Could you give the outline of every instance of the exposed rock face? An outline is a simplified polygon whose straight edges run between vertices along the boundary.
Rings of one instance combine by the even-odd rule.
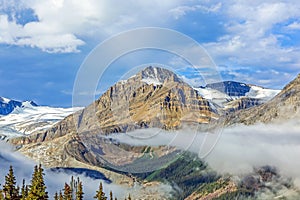
[[[207,88],[210,88],[218,90],[218,91],[223,92],[230,96],[235,96],[237,97],[242,96],[246,96],[246,92],[247,94],[249,92],[251,88],[248,84],[232,81],[226,81],[222,82],[214,83],[206,85]]]
[[[241,110],[229,116],[227,120],[227,124],[242,123],[247,124],[247,125],[256,123],[257,122],[263,122],[265,123],[273,121],[273,120],[292,119],[292,118],[299,119],[300,114],[299,110],[300,106],[300,75],[298,75],[296,79],[295,79],[286,86],[284,88],[278,95],[268,102],[264,104],[257,106],[247,110]]]
[[[225,105],[224,110],[228,112],[233,112],[235,111],[247,109],[255,106],[260,105],[263,103],[260,99],[252,98],[242,97],[244,98],[242,98],[235,100],[232,101],[226,104]]]
[[[15,144],[24,144],[34,142],[41,142],[46,141],[69,134],[84,133],[98,133],[105,134],[130,131],[135,129],[142,128],[155,127],[167,129],[175,129],[179,128],[184,124],[206,124],[217,119],[219,117],[210,106],[209,102],[203,98],[190,86],[177,77],[177,75],[170,71],[162,68],[148,67],[126,81],[120,81],[110,88],[96,101],[81,111],[69,116],[53,127],[42,133],[33,134],[25,138],[11,140]]]

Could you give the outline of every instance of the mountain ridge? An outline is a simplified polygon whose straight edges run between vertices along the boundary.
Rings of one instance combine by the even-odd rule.
[[[258,122],[267,123],[278,120],[286,120],[294,118],[296,116],[300,116],[299,107],[300,109],[300,73],[298,76],[284,87],[282,91],[279,93],[272,99],[266,103],[246,110],[242,110],[238,111],[233,114],[228,116],[227,121],[226,119],[228,125],[232,125],[238,123],[242,123],[248,125],[253,124]]]

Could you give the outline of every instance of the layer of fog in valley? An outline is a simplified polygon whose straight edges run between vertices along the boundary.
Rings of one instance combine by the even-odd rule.
[[[215,170],[222,174],[229,173],[235,175],[244,175],[253,171],[253,167],[258,167],[266,165],[275,166],[281,175],[293,178],[296,185],[300,188],[300,162],[299,158],[300,152],[300,124],[295,120],[279,124],[258,124],[250,126],[240,125],[224,128],[220,134],[216,133],[213,137],[210,133],[197,133],[194,131],[186,129],[172,132],[155,129],[138,130],[127,134],[118,134],[110,135],[109,137],[121,142],[124,142],[133,145],[148,145],[152,146],[165,145],[176,146],[182,149],[196,153],[201,157]]]

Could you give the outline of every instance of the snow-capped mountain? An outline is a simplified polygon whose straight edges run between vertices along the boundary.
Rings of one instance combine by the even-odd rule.
[[[250,84],[243,83],[232,81],[225,81],[223,82],[208,84],[202,89],[205,89],[215,93],[216,90],[222,93],[224,93],[228,96],[233,99],[237,99],[243,97],[254,98],[258,98],[267,101],[271,99],[278,94],[281,90],[269,89],[262,87]]]
[[[24,102],[8,99],[9,98],[0,97],[0,115],[6,115],[12,112],[15,108],[19,107],[23,107],[25,104],[29,104],[33,106],[37,106],[37,104],[36,104],[32,101],[24,101]]]
[[[82,108],[56,108],[45,106],[37,106],[34,102],[30,101],[20,102],[3,98],[1,98],[2,105],[4,104],[7,106],[3,112],[12,109],[8,114],[0,116],[0,139],[5,139],[13,137],[25,135],[30,134],[34,132],[45,130],[53,125],[57,122],[62,120],[67,116]]]
[[[219,107],[227,109],[231,109],[232,105],[238,106],[234,104],[241,104],[250,106],[258,105],[266,102],[270,100],[278,94],[282,90],[269,89],[249,84],[232,81],[225,81],[216,83],[208,84],[204,87],[195,88],[199,93],[200,95],[209,100]],[[244,109],[249,107],[242,106]]]

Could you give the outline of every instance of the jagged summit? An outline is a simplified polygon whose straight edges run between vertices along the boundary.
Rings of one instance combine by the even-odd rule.
[[[165,68],[157,67],[150,66],[145,68],[138,73],[141,77],[142,81],[147,83],[150,84],[152,83],[157,85],[162,84],[166,81],[183,82],[175,73]]]

